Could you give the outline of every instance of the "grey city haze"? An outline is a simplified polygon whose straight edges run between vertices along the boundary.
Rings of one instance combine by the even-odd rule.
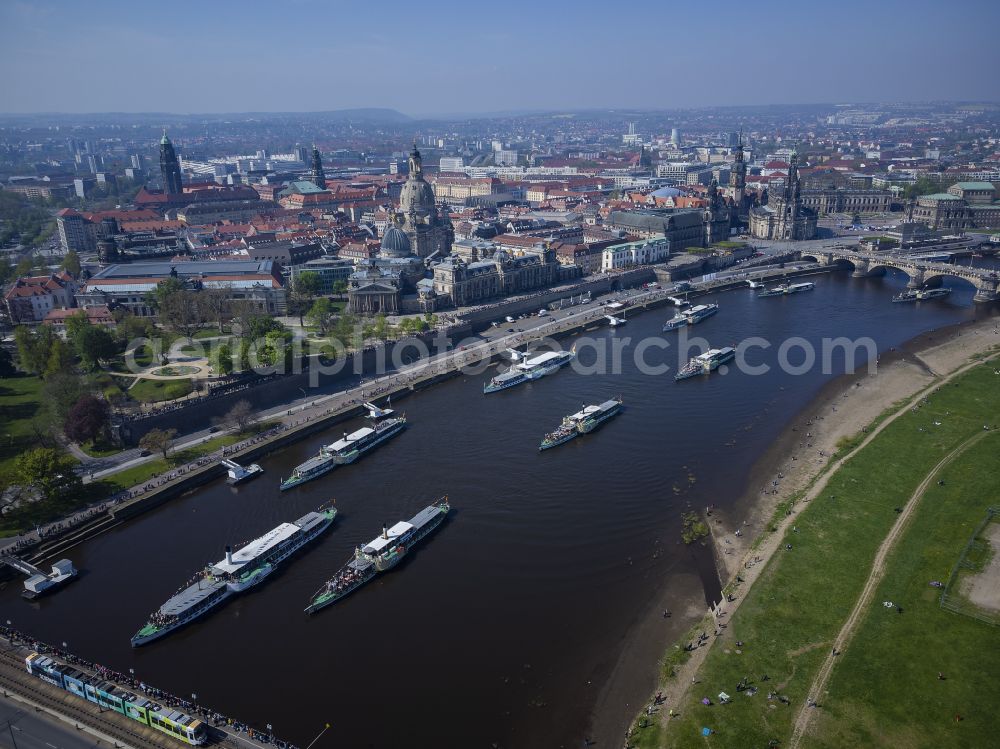
[[[177,1],[165,6],[111,0],[82,4],[43,0],[20,0],[0,6],[0,65],[5,71],[0,112],[294,112],[389,106],[416,118],[516,110],[642,107],[653,108],[847,101],[996,100],[999,56],[994,36],[1000,17],[1000,4],[986,0],[959,0],[944,6],[926,1],[869,3],[849,0],[814,11],[800,4],[768,1],[750,6],[725,0],[709,6],[678,3],[648,4],[633,13],[601,2],[507,3],[501,7],[448,1],[422,5],[418,14],[410,3],[346,4],[301,0],[281,4]]]

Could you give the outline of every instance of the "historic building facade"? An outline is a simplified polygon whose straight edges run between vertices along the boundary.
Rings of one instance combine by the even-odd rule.
[[[395,315],[400,311],[403,282],[401,273],[393,268],[381,266],[373,259],[369,264],[353,273],[349,278],[348,303],[350,311],[355,314],[370,315],[382,314]]]
[[[916,204],[909,207],[912,220],[926,223],[932,230],[946,230],[959,231],[969,229],[988,229],[1000,227],[1000,202],[996,201],[996,189],[992,183],[984,182],[960,182],[948,188],[948,192],[925,195],[916,199]]]
[[[813,211],[819,216],[837,213],[866,214],[886,213],[890,210],[892,195],[888,190],[827,188],[828,189],[805,189],[801,191],[802,206]]]
[[[497,250],[490,259],[468,262],[459,257],[452,257],[433,266],[433,284],[430,290],[436,306],[464,306],[492,299],[546,287],[560,280],[560,266],[553,249],[546,249],[540,252],[515,257],[503,250]]]
[[[798,158],[797,153],[793,152],[790,158],[787,176],[782,193],[778,195],[770,195],[767,204],[753,208],[749,215],[749,227],[752,237],[762,239],[807,240],[816,236],[817,218],[816,212],[803,206],[800,183],[797,166]]]
[[[422,158],[415,145],[409,157],[409,175],[401,190],[399,215],[402,231],[409,240],[412,253],[422,258],[431,256],[442,257],[449,253],[454,234],[450,221],[446,213],[443,217],[436,206],[433,188],[424,178],[422,167]]]

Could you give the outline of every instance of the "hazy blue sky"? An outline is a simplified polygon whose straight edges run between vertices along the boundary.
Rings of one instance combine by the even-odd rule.
[[[356,0],[161,0],[0,0],[0,112],[170,111],[175,112],[300,111],[376,106],[395,108],[412,115],[503,110],[602,107],[668,108],[706,105],[937,99],[1000,99],[999,0],[837,0],[814,10],[815,2],[650,0],[635,2],[578,0],[521,2]]]

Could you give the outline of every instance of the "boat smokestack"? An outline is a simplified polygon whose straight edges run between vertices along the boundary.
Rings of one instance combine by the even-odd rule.
[[[387,532],[387,525],[383,523],[383,531],[382,535],[384,539],[388,539]]]
[[[226,559],[227,563],[231,565],[233,563],[233,559],[231,546],[227,545],[226,548]]]

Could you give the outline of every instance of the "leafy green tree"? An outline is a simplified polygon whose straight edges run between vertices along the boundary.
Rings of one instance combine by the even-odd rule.
[[[310,323],[316,326],[322,336],[326,335],[332,323],[334,315],[334,309],[332,304],[328,298],[320,298],[315,301],[309,311],[308,316]]]
[[[358,329],[357,318],[350,314],[344,313],[338,319],[332,330],[332,336],[341,342],[346,349],[360,347],[360,332]]]
[[[263,339],[258,339],[258,347],[257,360],[264,367],[283,367],[286,372],[290,370],[292,362],[293,350],[290,344],[291,334],[286,331],[270,331],[264,335]]]
[[[19,367],[26,372],[40,375],[45,372],[53,343],[57,338],[50,326],[43,325],[33,329],[23,326],[16,327],[14,333],[15,343],[17,350]]]
[[[164,430],[156,429],[152,429],[141,437],[139,441],[139,445],[142,449],[161,453],[162,457],[166,459],[170,450],[173,446],[173,439],[177,433],[177,429],[170,429]]]
[[[85,368],[91,370],[95,369],[101,360],[109,359],[121,352],[114,336],[106,327],[91,324],[85,312],[82,310],[66,318],[67,338],[73,345]]]
[[[72,374],[74,358],[72,347],[61,339],[57,337],[52,341],[44,371],[42,375],[45,379],[49,379],[54,376],[60,373],[67,373]]]
[[[116,320],[116,336],[120,345],[125,346],[132,340],[143,337],[150,338],[154,337],[156,332],[155,328],[149,319],[137,316],[123,309],[118,309],[113,313]]]
[[[238,342],[238,354],[236,358],[235,366],[238,371],[248,371],[251,367],[251,343],[249,338],[240,338]]]
[[[234,367],[233,354],[233,350],[231,346],[227,344],[222,344],[214,348],[211,358],[211,366],[214,372],[218,375],[227,375],[232,373]]]
[[[267,315],[261,314],[255,314],[250,319],[248,329],[248,337],[252,339],[258,339],[264,337],[270,333],[280,333],[283,335],[289,331],[277,320]]]
[[[10,259],[6,257],[2,257],[0,260],[0,287],[13,279],[15,271]]]
[[[79,443],[96,442],[106,437],[108,432],[110,411],[108,402],[88,393],[81,396],[69,411],[63,426],[63,431],[67,438]]]
[[[46,500],[63,500],[79,492],[82,487],[82,481],[74,470],[75,462],[73,458],[53,448],[39,447],[27,451],[18,456],[15,462],[15,474],[20,485],[36,488]]]
[[[73,250],[69,250],[64,257],[60,267],[75,278],[79,278],[81,271],[81,265],[79,255]]]
[[[390,337],[392,331],[392,327],[388,322],[385,313],[379,313],[375,318],[374,323],[366,328],[365,337],[374,338],[378,340],[385,340]]]
[[[338,296],[342,296],[347,293],[348,289],[348,283],[344,280],[338,280],[333,283],[332,289],[332,293]]]
[[[174,276],[170,276],[157,284],[156,288],[148,294],[148,303],[155,309],[159,310],[164,301],[176,293],[186,290],[186,285],[182,280]]]
[[[80,335],[74,340],[74,344],[85,368],[95,370],[101,361],[113,358],[120,352],[119,346],[111,332],[105,326],[90,325],[82,330]]]
[[[290,299],[292,310],[298,315],[300,327],[304,325],[303,317],[310,308],[320,288],[320,276],[314,271],[304,271],[296,276],[292,286]]]

